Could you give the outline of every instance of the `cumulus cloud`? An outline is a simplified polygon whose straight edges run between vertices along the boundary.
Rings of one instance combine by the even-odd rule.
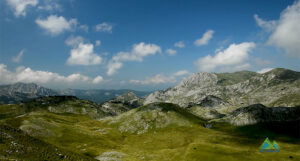
[[[99,76],[95,77],[92,81],[92,83],[97,84],[98,84],[104,80],[102,76]]]
[[[100,46],[101,45],[101,41],[100,40],[96,40],[95,42],[95,46]]]
[[[274,30],[277,24],[277,22],[273,20],[269,21],[264,20],[261,18],[256,14],[255,13],[254,18],[258,26],[269,32]]]
[[[300,38],[299,40],[300,34],[300,1],[296,1],[293,5],[287,7],[280,15],[280,16],[279,20],[273,20],[269,21],[263,20],[256,15],[254,15],[257,24],[266,31],[271,33],[268,39],[267,44],[271,45],[276,46],[282,49],[288,54],[291,56],[298,57],[300,58]]]
[[[209,30],[205,32],[200,39],[198,39],[193,43],[197,46],[200,46],[207,45],[212,38],[214,33],[214,32],[213,30]]]
[[[103,32],[112,33],[113,26],[110,24],[106,22],[102,22],[104,23],[97,24],[95,27],[95,30],[98,32]]]
[[[8,70],[6,65],[2,64],[0,64],[0,75],[1,75],[0,79],[0,83],[3,84],[9,84],[19,82],[29,83],[48,84],[56,84],[54,83],[67,85],[71,83],[89,83],[98,84],[102,82],[103,78],[100,76],[93,78],[77,73],[76,73],[66,76],[61,75],[57,73],[47,71],[33,70],[31,68],[27,67],[19,67],[14,71],[10,71]]]
[[[59,0],[45,0],[41,1],[43,3],[41,4],[37,7],[38,10],[51,11],[62,11],[62,7],[59,3],[55,2]]]
[[[174,55],[178,52],[176,50],[172,49],[168,49],[167,48],[166,53],[170,55]]]
[[[172,75],[176,77],[187,75],[191,74],[188,72],[190,71],[185,70],[181,70],[176,72]]]
[[[85,25],[80,25],[79,28],[80,29],[86,32],[90,31],[89,30],[89,26],[84,24]]]
[[[37,5],[38,4],[38,0],[6,0],[7,3],[9,7],[11,7],[14,11],[14,15],[17,17],[21,16],[25,16],[26,15],[26,11],[28,7],[32,6],[33,7]]]
[[[75,48],[71,49],[70,53],[70,57],[67,60],[67,64],[70,65],[86,65],[84,66],[90,65],[94,65],[101,64],[102,60],[102,57],[94,53],[94,46],[93,44],[85,43],[80,42]]]
[[[216,69],[217,68],[221,67],[228,70],[231,69],[235,70],[244,69],[250,66],[246,61],[248,60],[249,54],[254,47],[255,47],[255,43],[251,42],[243,42],[245,43],[236,44],[232,44],[226,49],[219,51],[213,56],[209,55],[199,59],[195,63],[200,71],[212,71]]]
[[[274,30],[269,38],[268,43],[269,44],[274,45],[285,50],[288,54],[292,56],[299,57],[300,59],[300,38],[299,40],[300,34],[300,0],[293,4],[293,5],[288,7],[282,12],[279,21],[278,19],[278,24]]]
[[[158,74],[151,77],[149,77],[144,80],[130,80],[129,82],[133,84],[142,85],[153,85],[162,84],[173,83],[177,82],[178,78],[183,76],[191,74],[186,70],[180,70],[168,76],[167,76],[163,74]]]
[[[256,72],[262,74],[270,71],[274,69],[275,68],[264,68]]]
[[[123,63],[115,61],[110,61],[107,66],[108,71],[107,69],[107,75],[112,75],[116,73],[117,71],[118,70],[122,68],[123,67]]]
[[[178,41],[180,42],[177,42],[173,45],[176,47],[180,48],[184,48],[185,47],[185,43],[182,41]]]
[[[21,61],[24,54],[24,49],[22,49],[19,53],[19,54],[13,57],[12,60],[13,62],[18,63]]]
[[[74,30],[74,29],[78,23],[76,19],[74,19],[66,20],[63,16],[51,15],[44,19],[39,18],[35,21],[38,26],[45,30],[49,33],[53,35],[57,35],[65,31],[70,31]]]
[[[102,57],[98,55],[94,52],[94,45],[90,43],[85,43],[85,39],[83,37],[79,36],[71,36],[66,39],[65,44],[72,47],[72,48],[70,52],[70,56],[67,60],[67,64],[70,65],[97,65],[102,63]]]
[[[147,44],[143,42],[141,42],[141,43],[133,45],[131,51],[127,52],[120,52],[118,53],[114,56],[112,58],[109,62],[107,66],[108,71],[107,72],[108,75],[112,75],[116,73],[118,69],[122,68],[123,64],[123,62],[134,61],[139,61],[139,62],[143,61],[144,57],[151,55],[154,55],[161,52],[161,48],[157,45],[153,44]]]
[[[79,44],[84,42],[84,38],[80,36],[71,36],[67,38],[65,42],[65,44],[69,46],[74,47],[78,46]]]
[[[164,75],[160,74],[158,74],[152,77],[147,78],[144,80],[130,80],[130,83],[134,84],[147,85],[151,85],[149,84],[154,85],[159,84],[172,83],[177,82],[175,81],[177,80],[172,77],[168,77]]]

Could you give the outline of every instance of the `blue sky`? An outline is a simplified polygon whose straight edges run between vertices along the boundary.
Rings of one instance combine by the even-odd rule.
[[[61,1],[57,0],[2,0],[0,4],[0,63],[0,83],[5,84],[17,82],[32,82],[53,88],[98,88],[115,89],[126,88],[142,90],[150,90],[166,88],[175,84],[192,73],[199,72],[230,72],[242,70],[263,71],[277,67],[282,67],[296,70],[300,70],[300,11],[300,2],[291,0],[256,1],[252,0],[245,1],[235,0],[224,1],[220,0],[201,1],[183,0],[154,0],[150,1],[138,0],[92,0],[88,1],[70,0]]]

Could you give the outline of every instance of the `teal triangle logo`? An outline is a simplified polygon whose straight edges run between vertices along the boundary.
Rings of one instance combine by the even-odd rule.
[[[260,148],[260,152],[279,152],[280,150],[280,148],[278,144],[275,140],[272,142],[271,142],[267,137],[261,145]]]

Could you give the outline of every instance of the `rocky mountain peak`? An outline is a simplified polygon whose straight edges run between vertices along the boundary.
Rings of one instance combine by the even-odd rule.
[[[126,92],[128,93],[125,93],[116,97],[115,100],[122,101],[131,101],[137,99],[139,99],[139,97],[137,97],[135,93],[131,92]]]
[[[16,83],[11,85],[2,86],[2,89],[6,89],[8,93],[13,95],[15,93],[26,93],[34,95],[52,95],[56,93],[50,89],[42,87],[36,84],[32,83]]]
[[[290,70],[278,68],[263,74],[259,74],[255,72],[245,71],[230,73],[197,73],[186,78],[176,86],[165,90],[154,92],[147,97],[144,104],[147,104],[157,102],[164,102],[177,104],[183,107],[188,107],[191,105],[201,105],[201,101],[212,102],[209,106],[214,107],[219,106],[220,104],[237,108],[241,106],[261,103],[273,106],[287,106],[289,107],[298,105],[298,102],[292,101],[286,104],[287,101],[281,101],[286,98],[292,100],[300,100],[300,72],[297,72]],[[207,103],[202,105],[207,106]],[[207,97],[209,96],[215,96],[213,97]]]
[[[33,83],[14,83],[16,84],[8,85],[1,85],[0,88],[0,103],[17,103],[23,101],[30,100],[28,99],[36,98],[42,96],[46,96],[57,95],[57,92],[54,91],[50,89],[37,85]]]
[[[276,68],[272,70],[263,74],[263,75],[267,76],[271,76],[276,79],[279,80],[284,80],[288,81],[289,80],[291,81],[300,79],[300,72],[295,71],[287,69],[281,68]]]
[[[186,78],[177,86],[175,87],[180,88],[192,88],[196,86],[197,87],[215,85],[217,82],[217,77],[216,75],[212,73],[200,72],[201,73],[196,73]]]

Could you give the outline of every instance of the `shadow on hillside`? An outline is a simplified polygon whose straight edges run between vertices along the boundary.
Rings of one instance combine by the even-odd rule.
[[[243,126],[239,126],[239,127],[231,125],[227,123],[219,123],[215,124],[213,129],[220,131],[222,131],[230,134],[231,135],[242,137],[249,139],[250,140],[245,143],[250,144],[258,144],[263,139],[268,137],[269,139],[296,144],[300,144],[300,120],[295,120],[297,121],[276,122],[258,123],[258,124]]]

